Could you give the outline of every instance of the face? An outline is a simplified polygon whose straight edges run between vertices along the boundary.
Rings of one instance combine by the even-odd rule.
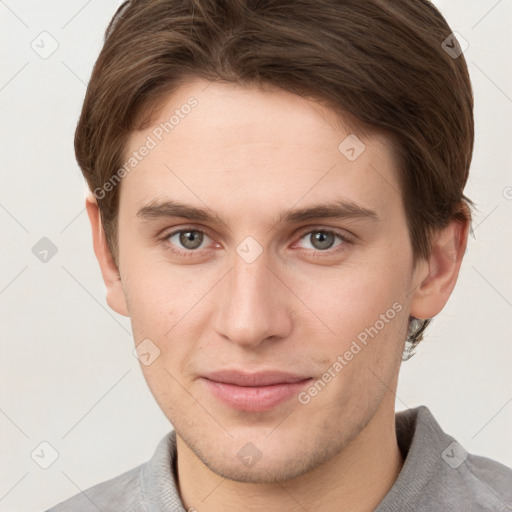
[[[119,211],[119,268],[126,311],[130,317],[136,344],[144,348],[143,372],[155,399],[176,430],[179,441],[215,473],[239,481],[263,482],[292,478],[312,470],[345,448],[384,407],[393,410],[395,383],[405,339],[414,278],[412,251],[392,151],[385,137],[358,137],[341,128],[330,111],[314,102],[278,89],[260,89],[193,81],[170,96],[148,128],[130,136],[126,159],[138,151],[137,164],[122,178]]]

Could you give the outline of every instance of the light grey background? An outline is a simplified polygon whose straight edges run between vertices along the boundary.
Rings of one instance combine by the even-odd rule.
[[[0,511],[40,511],[96,483],[119,474],[148,459],[170,426],[153,400],[135,358],[129,320],[109,310],[105,300],[105,290],[93,252],[89,224],[84,208],[85,184],[73,156],[74,130],[92,66],[100,49],[104,28],[120,2],[116,0],[60,0],[46,1],[0,0],[0,56],[1,155],[0,220],[2,239],[0,273],[1,351],[0,366]],[[511,309],[512,305],[511,244],[512,195],[511,153],[512,113],[512,70],[510,63],[512,4],[510,0],[435,1],[454,30],[470,44],[465,53],[473,82],[476,106],[476,145],[467,195],[477,202],[479,209],[474,222],[476,240],[471,237],[457,288],[445,309],[435,320],[417,354],[403,366],[397,399],[397,410],[426,403],[446,431],[454,436],[469,452],[485,455],[512,467]],[[43,237],[48,237],[59,251],[45,263],[36,258],[31,248]],[[46,471],[33,461],[50,463],[52,452],[42,441],[50,442],[59,456]],[[49,56],[45,55],[56,43],[59,47]]]

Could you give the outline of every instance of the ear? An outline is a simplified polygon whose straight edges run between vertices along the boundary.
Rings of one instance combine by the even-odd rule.
[[[99,208],[96,199],[89,190],[86,199],[86,207],[92,230],[92,235],[94,251],[97,259],[99,263],[103,279],[107,289],[107,303],[113,310],[122,315],[128,316],[128,309],[119,271],[113,259],[112,255],[108,246],[106,237],[101,220]]]
[[[414,271],[412,297],[410,315],[420,319],[432,318],[442,310],[447,302],[455,286],[464,254],[466,249],[470,222],[469,218],[465,220],[453,220],[444,228],[436,232],[432,242],[431,253],[428,259],[421,260],[417,265]]]

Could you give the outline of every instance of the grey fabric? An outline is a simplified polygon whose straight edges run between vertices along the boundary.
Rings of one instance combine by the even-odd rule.
[[[398,443],[405,461],[401,471],[393,486],[377,508],[375,512],[387,512],[428,511],[443,512],[512,511],[512,469],[490,459],[470,454],[452,437],[444,432],[426,406],[415,408],[396,414],[396,426]]]
[[[396,413],[396,427],[398,443],[405,460],[398,478],[375,512],[407,511],[462,512],[494,511],[499,512],[512,512],[512,469],[486,458],[470,454],[450,436],[444,433],[427,407],[421,406]],[[178,493],[175,478],[176,444],[175,431],[170,431],[160,442],[152,458],[147,462],[110,480],[98,484],[52,508],[48,512],[185,512]]]

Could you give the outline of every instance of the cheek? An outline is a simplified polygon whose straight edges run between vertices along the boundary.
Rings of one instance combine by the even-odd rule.
[[[134,339],[137,345],[145,340],[149,339],[159,352],[159,357],[151,366],[143,369],[151,388],[166,382],[165,387],[173,386],[173,382],[168,382],[170,377],[166,370],[174,375],[184,372],[193,355],[199,349],[196,340],[201,339],[201,335],[207,313],[206,309],[211,307],[210,298],[204,294],[213,286],[208,279],[204,283],[202,278],[184,272],[176,267],[172,268],[167,264],[159,262],[141,265],[134,261],[128,273],[123,278]]]
[[[304,298],[304,302],[313,315],[308,314],[312,330],[320,328],[325,333],[326,353],[348,349],[353,340],[369,341],[377,338],[382,341],[400,339],[407,310],[407,275],[404,271],[408,263],[406,259],[390,252],[378,254],[375,252],[372,257],[332,269],[323,268],[317,269],[311,274],[296,280],[297,286],[297,295]]]
[[[127,233],[120,230],[121,250],[124,254],[121,272],[124,290],[132,323],[148,326],[152,326],[152,330],[158,331],[158,327],[169,329],[169,324],[174,317],[176,311],[183,307],[183,302],[187,300],[186,290],[190,289],[190,273],[186,276],[177,266],[173,267],[166,261],[158,248],[147,248],[141,240],[132,239],[128,236],[122,236]]]
[[[181,309],[183,305],[183,288],[177,285],[169,272],[164,275],[153,265],[142,266],[132,265],[127,273],[123,275],[123,284],[134,337],[136,345],[147,338],[157,345],[161,351],[165,349],[168,339],[173,335],[174,327],[182,314]]]

